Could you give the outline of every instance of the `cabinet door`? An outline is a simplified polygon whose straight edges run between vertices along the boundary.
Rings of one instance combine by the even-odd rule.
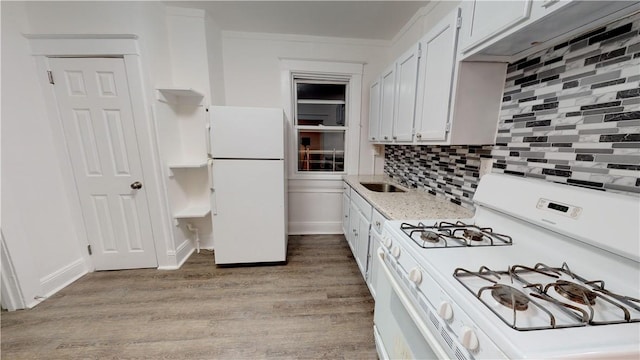
[[[378,263],[375,258],[378,251],[381,245],[381,240],[380,235],[375,232],[376,231],[371,231],[369,242],[369,249],[367,275],[367,283],[374,299],[376,298],[376,291],[378,275]]]
[[[451,93],[455,63],[455,53],[457,37],[457,21],[460,9],[456,9],[453,13],[438,24],[420,41],[422,54],[420,60],[420,65],[418,85],[418,100],[416,126],[416,138],[418,142],[435,141],[441,141],[446,139],[450,111]]]
[[[343,223],[343,232],[346,238],[348,239],[349,233],[349,229],[350,201],[349,197],[346,196],[346,194],[343,194],[343,219],[342,217]]]
[[[355,203],[351,202],[350,204],[349,219],[349,232],[347,238],[350,248],[355,258],[355,246],[357,234],[359,227],[359,223],[358,214],[360,213]]]
[[[463,2],[463,6],[470,6],[470,11],[465,11],[464,26],[464,34],[462,42],[462,51],[466,52],[471,50],[486,41],[508,30],[514,26],[526,20],[530,17],[532,0],[526,0],[494,1],[480,0]]]
[[[358,212],[358,229],[356,233],[356,243],[354,244],[355,250],[355,254],[357,262],[364,279],[366,280],[366,271],[369,243],[369,230],[370,224],[367,218],[360,212]]]
[[[380,132],[379,137],[382,142],[389,142],[392,138],[394,114],[394,107],[395,85],[396,85],[395,78],[395,63],[381,74],[380,87],[381,100],[380,111]]]
[[[413,139],[414,119],[415,111],[416,89],[418,70],[418,64],[419,44],[417,44],[399,58],[396,63],[396,82],[395,113],[393,129],[393,140],[397,142],[411,142]]]
[[[381,92],[381,84],[380,79],[376,79],[370,86],[370,95],[369,118],[369,140],[374,142],[379,141],[380,127],[380,116]]]

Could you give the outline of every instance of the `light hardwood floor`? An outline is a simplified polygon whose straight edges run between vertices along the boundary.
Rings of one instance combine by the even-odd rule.
[[[110,271],[90,273],[31,310],[1,313],[1,359],[263,359],[280,358],[303,359],[377,359],[373,333],[373,301],[343,236],[323,235],[319,236],[291,236],[289,242],[288,265],[275,266],[216,268],[210,251],[194,254],[179,271],[142,270]]]

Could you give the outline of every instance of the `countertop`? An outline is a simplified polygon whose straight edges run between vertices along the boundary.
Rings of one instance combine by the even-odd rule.
[[[358,176],[345,176],[343,179],[359,194],[366,200],[384,216],[390,220],[401,220],[442,219],[461,219],[473,217],[474,213],[470,210],[424,191],[415,189],[410,189],[401,185],[386,175],[362,175]],[[407,191],[402,193],[394,192],[387,193],[370,191],[360,184],[362,182],[381,182],[390,183]]]

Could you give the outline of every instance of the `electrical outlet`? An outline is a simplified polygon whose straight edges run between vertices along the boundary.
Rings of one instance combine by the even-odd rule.
[[[481,178],[486,174],[490,173],[493,166],[494,160],[495,159],[487,158],[481,158],[480,161],[479,177]]]

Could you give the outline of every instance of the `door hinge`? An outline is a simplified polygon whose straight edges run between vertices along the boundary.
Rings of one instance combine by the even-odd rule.
[[[457,17],[456,24],[456,28],[460,28],[462,23],[462,19],[461,17]]]
[[[422,57],[422,47],[420,43],[418,46],[418,56],[417,54],[418,59]]]
[[[88,254],[91,255],[92,255],[92,250],[91,245],[89,245],[87,246]]]
[[[446,124],[446,128],[445,129],[447,132],[450,131],[451,126],[451,122],[447,122]]]
[[[48,70],[47,73],[48,79],[50,84],[55,84],[54,82],[53,75],[51,70]]]

